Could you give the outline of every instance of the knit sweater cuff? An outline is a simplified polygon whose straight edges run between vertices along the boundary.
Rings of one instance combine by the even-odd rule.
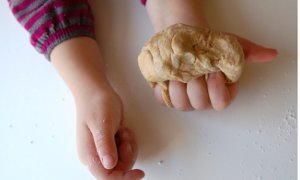
[[[29,32],[31,44],[34,46],[37,51],[43,54],[50,60],[50,55],[52,51],[57,45],[66,40],[70,39],[74,37],[83,36],[87,36],[93,38],[95,37],[94,28],[94,18],[90,8],[87,0],[55,0],[51,1],[47,0],[8,0],[9,5],[13,14],[23,27]]]
[[[148,0],[141,0],[141,3],[145,6],[147,1]]]
[[[89,37],[95,39],[94,27],[87,26],[77,25],[79,26],[73,25],[75,26],[70,26],[60,30],[51,35],[44,41],[39,42],[37,46],[36,47],[37,50],[43,54],[45,54],[46,58],[50,61],[51,61],[50,56],[52,51],[56,46],[65,41],[76,37]]]

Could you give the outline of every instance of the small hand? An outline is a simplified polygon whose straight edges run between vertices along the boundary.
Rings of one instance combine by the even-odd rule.
[[[169,92],[170,98],[175,109],[183,111],[195,110],[201,110],[208,109],[212,108],[219,111],[225,109],[234,99],[237,93],[237,83],[230,84],[226,84],[224,74],[220,72],[216,73],[209,74],[206,81],[205,77],[200,77],[191,81],[187,83],[183,83],[175,81],[169,81]],[[245,56],[246,61],[258,63],[272,61],[277,55],[277,51],[274,49],[266,48],[256,44],[246,39],[233,35],[237,37],[238,40],[242,46]],[[158,101],[162,104],[164,104],[162,97],[162,91],[161,86],[157,85],[154,90],[155,96]]]
[[[98,93],[86,95],[82,98],[76,99],[77,109],[77,142],[79,157],[83,164],[87,165],[90,171],[97,179],[104,180],[124,180],[141,179],[144,175],[143,171],[137,169],[131,170],[135,162],[137,155],[137,145],[133,133],[128,129],[122,126],[122,104],[118,95],[112,90],[106,90]]]

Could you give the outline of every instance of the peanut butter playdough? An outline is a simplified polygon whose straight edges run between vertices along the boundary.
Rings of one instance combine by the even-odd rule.
[[[165,104],[170,107],[172,106],[168,91],[168,81],[171,80],[179,81],[185,83],[200,76],[206,75],[209,73],[221,71],[226,76],[228,83],[233,83],[237,81],[242,73],[244,62],[244,54],[241,46],[235,37],[219,32],[214,31],[207,28],[195,27],[182,24],[175,24],[156,34],[144,45],[138,57],[138,61],[139,67],[144,77],[150,84],[153,88],[157,83],[161,86],[163,90],[162,94]]]

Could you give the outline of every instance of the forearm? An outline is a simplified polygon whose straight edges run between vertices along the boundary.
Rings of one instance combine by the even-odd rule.
[[[51,54],[51,59],[52,63],[61,76],[64,80],[74,95],[75,99],[79,99],[97,93],[101,92],[102,90],[106,90],[110,87],[105,76],[104,64],[97,44],[95,40],[91,38],[85,37],[78,37],[65,41],[54,48]]]
[[[146,5],[148,13],[149,16],[154,28],[156,32],[158,32],[162,30],[171,25],[178,23],[182,23],[195,26],[208,26],[208,24],[206,20],[202,1],[200,0],[172,0],[168,1],[156,0],[148,0]]]

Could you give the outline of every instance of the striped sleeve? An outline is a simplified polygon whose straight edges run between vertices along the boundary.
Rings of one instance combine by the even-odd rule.
[[[12,12],[16,18],[25,29],[29,32],[31,44],[37,49],[37,51],[45,55],[50,61],[50,55],[55,46],[66,40],[79,36],[86,36],[94,38],[95,37],[94,28],[94,19],[90,8],[88,4],[87,0],[8,0],[9,6]]]
[[[140,0],[143,5],[145,6],[147,1],[148,0]]]

